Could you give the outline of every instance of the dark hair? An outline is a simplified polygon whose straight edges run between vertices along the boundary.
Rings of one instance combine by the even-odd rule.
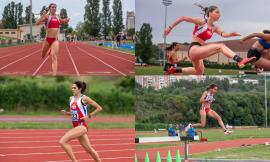
[[[170,46],[166,48],[166,51],[171,51],[174,47],[178,45],[180,43],[174,42],[170,45]]]
[[[216,87],[218,86],[215,84],[210,84],[206,89],[207,91]]]
[[[81,93],[84,93],[86,89],[86,83],[78,80],[76,81],[72,84],[76,84],[76,85],[80,90],[81,88]]]
[[[211,13],[212,12],[218,8],[217,6],[212,6],[214,5],[207,7],[205,7],[198,3],[196,3],[193,5],[200,7],[203,12],[204,18],[208,18],[209,17],[209,13]]]
[[[263,33],[266,34],[270,34],[270,31],[268,30],[263,30]]]
[[[52,5],[58,6],[54,3],[51,3],[48,8],[50,9]]]

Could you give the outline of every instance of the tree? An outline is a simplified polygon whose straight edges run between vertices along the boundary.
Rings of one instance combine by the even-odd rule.
[[[122,31],[124,27],[123,22],[123,16],[122,5],[121,0],[114,0],[113,5],[113,31],[115,35]]]
[[[25,14],[26,15],[25,18],[25,24],[30,24],[30,5],[26,7]],[[33,23],[37,22],[35,21],[35,17],[33,13],[32,14],[32,23]]]
[[[138,38],[138,42],[136,44],[136,56],[140,57],[144,62],[148,63],[148,62],[152,55],[152,44],[153,46],[152,39],[152,29],[149,23],[144,23],[140,29],[137,36]]]
[[[46,30],[44,26],[42,26],[40,32],[40,38],[43,38],[41,39],[45,38],[46,34]]]
[[[135,28],[131,28],[129,29],[128,30],[127,35],[129,36],[133,36],[135,33]]]
[[[87,3],[85,7],[85,13],[84,17],[85,23],[85,29],[86,33],[90,36],[95,37],[99,36],[100,28],[101,24],[100,24],[99,7],[99,0],[87,0]]]
[[[63,19],[68,17],[67,10],[64,8],[63,7],[60,11],[60,18]],[[68,24],[61,24],[60,29],[60,30],[62,33],[64,29],[68,29]]]
[[[19,3],[17,4],[18,12],[18,16],[17,17],[18,21],[18,25],[22,25],[23,23],[23,19],[22,15],[23,11],[23,7],[21,3]]]
[[[109,34],[111,30],[111,12],[109,7],[110,3],[110,0],[103,0],[103,6],[102,11],[103,11],[101,19],[103,20],[101,21],[102,27],[102,33],[103,33],[105,40],[106,38]]]
[[[76,24],[76,29],[75,29],[77,32],[77,39],[80,40],[84,40],[85,38],[85,33],[84,35],[85,31],[84,30],[85,26],[84,28],[85,24],[82,22],[78,22],[77,26]]]
[[[5,28],[11,28],[16,29],[18,25],[24,24],[22,22],[22,13],[23,7],[21,3],[15,4],[12,0],[12,2],[5,6],[2,15],[2,27]]]

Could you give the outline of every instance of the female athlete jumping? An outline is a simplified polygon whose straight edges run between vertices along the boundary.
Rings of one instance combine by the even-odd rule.
[[[265,51],[270,49],[270,31],[266,30],[264,30],[263,33],[254,33],[247,36],[242,39],[241,42],[243,42],[247,40],[252,38],[257,37],[259,38],[258,41],[255,42],[249,50],[247,54],[247,57],[256,57],[256,61],[253,64],[256,66],[254,67],[262,68],[269,71],[270,69],[270,60],[269,60],[266,58],[262,57],[262,56],[265,52]]]
[[[226,135],[232,133],[232,131],[228,129],[227,130],[221,118],[215,111],[211,109],[211,103],[215,101],[214,96],[218,89],[217,85],[213,84],[211,84],[202,95],[200,99],[201,105],[200,109],[201,123],[193,124],[188,124],[187,128],[186,126],[186,131],[191,127],[201,127],[201,128],[205,127],[206,123],[206,117],[207,115],[215,119],[224,130],[224,134]]]
[[[180,59],[177,53],[178,52],[180,48],[180,44],[176,42],[173,42],[172,45],[166,48],[167,55],[166,53],[166,59],[167,61],[164,67],[165,74],[169,74],[167,75],[179,73],[179,72],[184,69],[182,69],[179,67],[177,67],[177,64],[181,61],[185,61],[188,58],[186,57],[185,57],[181,60]]]
[[[61,110],[63,114],[68,115],[72,117],[72,123],[74,128],[70,130],[60,139],[59,143],[68,155],[72,162],[77,162],[75,157],[72,151],[72,149],[68,142],[74,139],[78,139],[80,143],[84,148],[92,157],[95,161],[96,162],[101,162],[101,161],[98,154],[91,145],[87,136],[88,128],[86,121],[97,113],[102,110],[102,107],[93,100],[83,94],[86,88],[86,84],[83,82],[79,81],[75,81],[73,85],[72,86],[72,90],[73,96],[69,97],[70,109],[68,112],[64,110]],[[96,108],[95,109],[92,113],[87,114],[87,106],[89,105],[90,105]]]
[[[235,32],[229,33],[223,32],[219,27],[214,24],[214,22],[218,21],[220,17],[220,12],[217,6],[204,7],[199,4],[195,4],[201,8],[204,13],[204,18],[195,18],[186,16],[182,16],[177,19],[173,24],[166,28],[164,34],[167,35],[170,33],[173,28],[182,22],[187,22],[195,24],[195,27],[193,33],[192,43],[190,44],[188,54],[194,68],[183,69],[183,73],[195,74],[200,75],[204,74],[204,66],[203,59],[211,56],[215,54],[222,53],[229,58],[235,60],[240,68],[243,68],[246,64],[251,62],[256,59],[253,57],[244,59],[235,53],[225,45],[221,43],[216,43],[206,44],[205,41],[210,39],[214,32],[221,36],[225,38],[237,36],[241,35]]]
[[[48,8],[44,12],[43,10],[42,16],[38,19],[37,24],[38,25],[44,23],[45,23],[46,29],[46,36],[45,40],[43,44],[42,53],[42,58],[44,58],[48,52],[48,54],[51,54],[52,58],[52,67],[53,75],[55,76],[57,73],[57,68],[58,64],[57,61],[57,57],[59,50],[59,43],[57,39],[59,31],[60,25],[61,24],[65,24],[69,22],[69,18],[60,19],[57,15],[56,12],[56,7],[57,7],[55,3],[51,3]]]

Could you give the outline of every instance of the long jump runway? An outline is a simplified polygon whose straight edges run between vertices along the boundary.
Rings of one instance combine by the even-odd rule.
[[[63,150],[58,143],[59,139],[63,136],[67,129],[50,129],[46,130],[0,130],[0,162],[70,162],[66,154]],[[135,148],[134,139],[134,129],[90,129],[88,132],[88,136],[92,145],[98,152],[103,162],[130,162],[134,161]],[[69,143],[72,145],[73,151],[78,161],[94,161],[86,152],[82,147],[76,139]]]
[[[58,57],[58,70],[57,75],[71,75],[75,76],[86,75],[106,75],[119,76],[134,75],[134,62],[135,58],[134,55],[128,54],[91,45],[84,43],[76,42],[78,43],[70,43],[60,42],[59,52]],[[42,59],[41,57],[42,43],[36,43],[36,44],[13,47],[5,48],[0,48],[0,75],[30,75],[34,76],[39,75],[52,75],[51,62],[51,56],[47,56]]]

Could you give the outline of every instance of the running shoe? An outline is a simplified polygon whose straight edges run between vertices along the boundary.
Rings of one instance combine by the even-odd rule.
[[[254,62],[256,59],[256,57],[251,57],[249,58],[245,58],[241,60],[243,61],[238,62],[238,64],[239,68],[244,68],[245,65],[249,63]]]
[[[234,133],[232,132],[234,131],[228,129],[224,131],[224,134],[227,135]]]

